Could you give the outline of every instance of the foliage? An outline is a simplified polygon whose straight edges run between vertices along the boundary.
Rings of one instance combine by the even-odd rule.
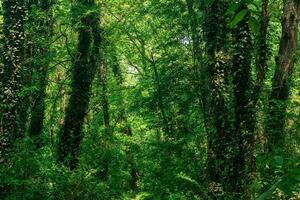
[[[299,47],[295,54],[294,67],[290,73],[281,75],[287,82],[286,87],[287,97],[282,100],[270,97],[275,85],[279,84],[281,79],[275,79],[280,65],[279,59],[290,59],[289,55],[282,56],[280,46],[286,37],[281,37],[283,9],[286,1],[248,0],[173,0],[59,0],[11,1],[3,0],[0,9],[0,51],[5,53],[0,55],[0,123],[0,147],[5,150],[5,156],[0,155],[0,199],[126,199],[145,200],[168,199],[173,200],[196,199],[255,199],[259,200],[276,199],[300,199],[299,94]],[[15,37],[23,42],[14,46],[16,53],[23,52],[23,58],[18,59],[8,56],[7,41],[12,42]],[[10,14],[7,4],[24,3],[23,16]],[[12,79],[15,86],[10,88],[15,94],[9,105],[2,99],[9,97],[5,92]],[[281,145],[270,145],[270,132],[280,132]],[[283,124],[283,130],[269,130],[269,121]],[[285,117],[279,118],[269,113],[273,102],[279,106],[274,109]],[[25,26],[20,30],[12,23],[17,20]],[[71,156],[77,161],[70,167],[68,163]],[[9,110],[13,110],[11,117],[3,119]],[[15,30],[22,31],[21,35],[9,34]],[[8,146],[5,142],[7,136],[12,137]],[[99,38],[95,37],[95,32],[99,33]],[[4,132],[3,126],[9,124]]]

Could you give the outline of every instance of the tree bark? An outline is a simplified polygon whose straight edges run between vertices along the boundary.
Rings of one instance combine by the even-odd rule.
[[[0,159],[2,160],[7,151],[13,143],[18,135],[17,112],[18,108],[19,96],[19,91],[21,86],[20,73],[23,66],[24,40],[24,27],[25,11],[24,0],[3,0],[2,2],[4,23],[3,25],[4,41],[5,39],[4,50],[4,66],[2,83],[1,94],[1,110],[0,149]]]
[[[234,194],[233,197],[237,199],[248,199],[250,194],[249,189],[252,180],[251,176],[254,169],[254,138],[255,120],[254,116],[255,108],[251,98],[251,94],[253,89],[253,83],[251,70],[252,52],[253,54],[252,41],[249,26],[248,27],[249,14],[247,14],[243,20],[236,27],[233,32],[234,52],[232,62],[232,68],[233,84],[235,120],[234,127],[234,134],[232,137],[232,145],[237,145],[232,153],[233,155],[233,164],[232,166],[233,172],[230,178],[230,186],[229,190]],[[242,4],[238,11],[246,8],[247,4]]]
[[[83,137],[83,126],[84,120],[88,107],[90,94],[91,84],[95,74],[98,61],[98,57],[100,49],[100,33],[99,14],[93,11],[87,13],[88,10],[94,10],[95,1],[82,0],[76,2],[82,12],[82,16],[80,16],[81,24],[78,30],[78,40],[77,53],[73,63],[72,76],[72,81],[71,86],[72,90],[68,105],[67,105],[65,118],[63,126],[60,132],[60,138],[58,148],[58,162],[62,163],[71,169],[75,169],[78,165],[79,149],[81,141]],[[84,10],[82,10],[82,6],[86,6]]]
[[[36,146],[39,147],[43,144],[41,134],[42,134],[44,118],[45,114],[45,101],[48,73],[49,64],[50,62],[48,45],[51,38],[52,32],[52,26],[51,8],[53,3],[49,0],[45,0],[40,2],[36,5],[44,14],[46,19],[36,21],[35,26],[38,27],[36,32],[38,36],[40,41],[35,43],[35,48],[37,55],[34,56],[39,61],[34,63],[34,67],[36,72],[37,78],[38,79],[34,81],[37,83],[38,90],[34,92],[33,97],[33,104],[31,110],[31,118],[29,130],[29,134],[32,138]]]
[[[258,39],[258,50],[257,54],[258,54],[257,58],[256,69],[256,79],[254,87],[252,94],[252,99],[254,106],[256,105],[258,101],[263,88],[263,82],[265,79],[267,67],[268,56],[269,50],[267,40],[268,31],[269,23],[269,12],[268,10],[269,0],[263,0],[262,4],[262,8],[261,12],[262,18],[260,25],[260,27]]]
[[[230,129],[230,121],[228,120],[231,115],[228,105],[228,100],[226,97],[229,91],[227,78],[229,65],[229,51],[228,46],[229,40],[229,31],[227,27],[228,20],[223,16],[227,8],[227,2],[222,0],[215,0],[212,4],[206,7],[204,25],[203,25],[206,44],[206,48],[208,71],[208,92],[207,109],[205,110],[207,118],[207,127],[208,133],[207,138],[208,142],[207,163],[207,173],[209,177],[212,199],[216,199],[220,196],[227,196],[227,187],[231,187],[229,181],[232,165],[232,157],[230,153],[232,150],[232,132]],[[224,194],[219,192],[223,190]]]
[[[275,74],[274,74],[272,82],[272,90],[269,99],[268,117],[266,126],[267,148],[269,152],[273,152],[275,149],[279,149],[284,145],[285,135],[284,133],[286,114],[287,101],[289,96],[290,86],[290,79],[292,75],[294,67],[296,51],[297,47],[297,42],[300,8],[300,0],[285,0],[282,21],[282,33],[280,41],[279,51],[276,60]]]

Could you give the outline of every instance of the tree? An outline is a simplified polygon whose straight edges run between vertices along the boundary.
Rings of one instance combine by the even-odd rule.
[[[33,81],[37,84],[37,89],[32,96],[34,100],[33,105],[31,111],[31,117],[29,129],[29,135],[34,139],[37,146],[40,146],[42,142],[41,134],[43,130],[43,124],[45,112],[45,102],[46,90],[48,74],[49,62],[50,64],[49,54],[50,52],[48,48],[53,31],[52,28],[52,24],[51,9],[54,3],[50,0],[45,0],[34,4],[31,6],[36,6],[41,13],[43,17],[36,20],[33,26],[36,26],[36,38],[35,45],[36,52],[34,65],[36,76],[36,80]]]
[[[110,121],[109,106],[107,90],[107,64],[104,60],[100,65],[99,70],[99,77],[101,88],[101,101],[103,116],[103,120],[106,134],[111,134],[110,125]]]
[[[233,149],[230,147],[234,147],[233,139],[229,119],[230,116],[229,103],[226,95],[229,91],[228,84],[229,52],[228,46],[229,42],[228,37],[228,19],[222,16],[226,9],[228,2],[219,0],[212,3],[206,7],[205,20],[204,27],[206,46],[208,73],[208,86],[209,95],[207,101],[208,109],[204,112],[207,112],[208,130],[208,144],[207,167],[207,172],[210,180],[210,184],[214,187],[219,187],[223,189],[226,195],[231,195],[227,193],[233,190],[228,188],[236,188],[235,183],[229,181],[232,168],[232,153],[237,149]],[[216,192],[215,197],[222,195]]]
[[[298,27],[300,16],[300,2],[297,0],[285,0],[284,4],[282,20],[282,30],[278,54],[276,58],[276,62],[275,73],[273,77],[272,86],[272,90],[269,99],[268,117],[266,126],[267,146],[268,151],[272,152],[284,146],[285,132],[285,125],[287,102],[289,96],[290,88],[290,79],[293,73],[295,60],[296,52],[297,47]]]
[[[17,114],[19,99],[19,92],[21,87],[20,80],[20,73],[23,66],[24,52],[24,29],[25,9],[24,0],[2,0],[3,12],[4,12],[3,16],[4,20],[3,29],[4,38],[5,42],[4,47],[4,64],[1,93],[1,131],[0,154],[1,160],[15,140],[19,136],[17,121]]]
[[[131,137],[133,133],[132,132],[132,128],[129,122],[128,123],[128,118],[125,105],[124,104],[124,99],[122,91],[120,91],[121,104],[118,105],[119,109],[119,112],[118,121],[120,121],[121,127],[121,132],[125,134],[126,136]],[[128,163],[130,166],[130,171],[131,179],[129,185],[132,190],[138,189],[137,188],[137,184],[139,180],[139,170],[138,170],[136,161],[135,161],[132,153],[130,147],[126,147],[128,148],[125,150],[127,155]],[[123,78],[121,67],[118,61],[118,58],[114,49],[111,49],[111,67],[118,86],[121,88],[123,86],[124,80],[124,76]],[[114,48],[116,47],[111,47]]]
[[[233,32],[234,44],[234,50],[232,67],[233,83],[234,105],[235,119],[234,128],[233,143],[237,144],[237,147],[234,152],[234,170],[232,182],[235,182],[235,186],[232,191],[236,193],[236,198],[246,197],[248,193],[247,188],[250,185],[251,181],[250,177],[254,169],[254,135],[255,125],[253,109],[254,110],[253,104],[251,101],[251,93],[253,84],[251,70],[252,54],[253,50],[252,45],[252,41],[248,21],[250,16],[249,12],[237,25]],[[247,6],[243,2],[237,12],[242,12]]]
[[[58,162],[63,163],[71,169],[77,168],[80,143],[83,136],[83,126],[84,120],[88,107],[91,84],[94,77],[96,68],[98,64],[98,57],[100,49],[100,32],[99,15],[97,11],[95,10],[96,6],[94,1],[82,0],[77,0],[74,6],[74,16],[78,14],[76,11],[80,11],[78,17],[79,21],[77,51],[76,56],[73,61],[71,89],[72,89],[68,105],[67,105],[64,123],[59,136],[60,138],[58,146]]]

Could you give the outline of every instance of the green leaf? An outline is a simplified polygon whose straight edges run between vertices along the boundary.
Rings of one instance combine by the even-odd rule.
[[[230,5],[228,9],[227,9],[225,13],[226,15],[235,13],[235,11],[239,8],[240,4],[238,3],[234,3]]]
[[[282,181],[282,179],[279,180],[270,188],[265,192],[259,196],[256,200],[264,200],[272,196],[273,193],[278,186]]]
[[[283,160],[284,161],[282,156],[274,156],[274,161],[275,159],[276,164],[281,165],[283,164]]]
[[[182,172],[178,174],[177,177],[190,183],[198,188],[201,188],[201,185],[195,180],[191,178]]]
[[[207,6],[208,6],[212,4],[214,0],[204,0],[204,4]]]
[[[255,33],[258,33],[259,31],[259,23],[257,19],[253,17],[250,17],[249,22],[248,20],[249,27],[251,30],[252,31]]]
[[[141,200],[146,199],[151,196],[151,194],[146,192],[141,192],[143,193],[140,193],[133,199],[137,200]]]
[[[232,28],[236,26],[240,21],[242,21],[248,12],[248,9],[244,9],[242,10],[234,16],[233,20],[230,22],[229,26]]]

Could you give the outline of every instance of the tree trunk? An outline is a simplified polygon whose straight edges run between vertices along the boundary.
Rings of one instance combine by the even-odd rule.
[[[83,134],[83,125],[85,116],[88,108],[91,85],[98,63],[97,61],[100,49],[100,32],[99,15],[94,11],[95,1],[82,0],[76,2],[82,13],[80,24],[78,31],[79,34],[78,39],[77,53],[73,63],[72,76],[72,81],[71,86],[72,90],[68,105],[67,105],[65,118],[63,126],[60,132],[60,137],[58,149],[58,162],[63,163],[71,169],[75,169],[78,164],[79,149]]]
[[[200,34],[198,28],[200,25],[200,20],[197,15],[194,8],[195,1],[193,0],[186,0],[188,15],[189,13],[190,23],[189,23],[192,39],[192,46],[193,68],[193,76],[195,84],[195,91],[199,100],[199,106],[202,111],[203,116],[205,125],[206,131],[208,131],[207,112],[207,102],[206,98],[209,92],[208,91],[208,70],[207,66],[203,63],[204,58],[203,53],[204,49],[201,49],[200,45],[201,33]],[[200,7],[202,8],[203,7],[202,3],[200,3]]]
[[[210,181],[211,194],[213,199],[216,199],[220,196],[227,196],[227,188],[231,187],[228,182],[232,167],[232,157],[230,152],[233,151],[231,137],[232,137],[232,133],[229,127],[230,123],[228,119],[231,114],[228,105],[228,100],[226,97],[229,91],[227,78],[229,65],[228,35],[227,20],[224,16],[227,6],[227,2],[220,0],[215,0],[212,4],[207,7],[205,13],[204,30],[206,45],[206,50],[208,62],[208,91],[207,110],[206,110],[208,135],[207,136],[208,141],[207,164],[207,171]],[[219,192],[223,190],[224,194]]]
[[[255,123],[254,116],[255,108],[251,100],[251,96],[253,85],[251,70],[252,53],[253,51],[250,31],[248,25],[249,15],[246,15],[244,19],[237,25],[233,32],[234,52],[232,65],[234,104],[235,117],[234,130],[235,133],[232,137],[233,145],[237,145],[234,152],[232,152],[233,156],[233,172],[230,178],[230,186],[229,190],[234,194],[234,198],[240,199],[243,198],[245,199],[250,198],[248,188],[251,184],[251,177],[254,167],[254,135]],[[247,4],[242,4],[239,10],[245,9]]]
[[[266,128],[267,144],[267,149],[271,152],[283,146],[285,137],[284,132],[286,113],[286,107],[290,89],[290,79],[292,75],[294,66],[296,52],[297,46],[297,41],[299,20],[300,8],[300,0],[285,0],[282,21],[282,33],[280,41],[279,51],[276,60],[276,65],[275,72],[272,83],[272,90],[269,99],[269,103],[268,116]]]
[[[130,125],[128,122],[128,120],[126,110],[123,99],[122,94],[120,94],[121,101],[120,110],[119,119],[122,125],[122,132],[126,135],[131,136],[132,134],[132,130]],[[111,64],[114,75],[115,78],[119,87],[122,87],[124,80],[119,63],[118,62],[117,56],[116,56],[114,51],[112,50],[113,52]]]
[[[45,114],[45,100],[47,83],[48,75],[48,69],[50,61],[49,58],[49,51],[48,46],[52,33],[51,14],[51,10],[52,4],[51,0],[46,0],[41,2],[37,5],[40,10],[45,14],[46,20],[37,20],[35,26],[38,27],[37,33],[39,41],[35,43],[35,47],[37,55],[34,56],[39,61],[33,64],[36,71],[37,78],[38,79],[34,81],[37,83],[38,90],[34,92],[33,97],[33,105],[31,111],[31,118],[29,130],[29,134],[32,138],[36,146],[39,147],[42,145],[42,139],[41,134],[42,134],[44,118]]]
[[[103,116],[103,120],[105,128],[105,132],[108,134],[110,134],[110,121],[109,106],[107,90],[107,67],[105,62],[103,60],[103,62],[100,66],[99,74],[99,78],[102,91],[101,92],[101,101]]]
[[[263,87],[263,82],[265,79],[267,67],[268,56],[269,50],[267,42],[267,38],[269,23],[269,12],[268,10],[269,0],[263,0],[262,5],[262,12],[261,10],[262,19],[260,25],[260,27],[258,39],[258,48],[257,55],[258,53],[257,59],[256,68],[256,79],[254,87],[252,94],[252,99],[254,106],[256,105],[262,91]]]
[[[4,66],[2,83],[1,94],[1,120],[0,141],[0,159],[2,160],[4,156],[9,148],[13,143],[18,134],[17,115],[17,108],[19,100],[19,92],[21,85],[20,74],[22,67],[23,63],[24,43],[24,27],[25,11],[24,0],[3,0],[2,2],[4,23],[3,25],[4,41],[5,39],[4,50]]]
[[[132,190],[133,190],[137,189],[137,185],[139,180],[139,170],[138,170],[136,162],[132,154],[130,146],[124,151],[126,151],[128,163],[130,167],[130,171],[131,179],[129,185]],[[130,124],[129,124],[125,106],[124,105],[123,97],[121,93],[120,95],[121,101],[121,105],[119,105],[120,109],[120,114],[119,118],[121,123],[121,130],[124,134],[128,136],[132,136],[132,129]],[[116,55],[114,55],[115,51],[112,56],[112,66],[114,75],[117,81],[118,86],[122,87],[124,79],[122,75],[120,66]]]

